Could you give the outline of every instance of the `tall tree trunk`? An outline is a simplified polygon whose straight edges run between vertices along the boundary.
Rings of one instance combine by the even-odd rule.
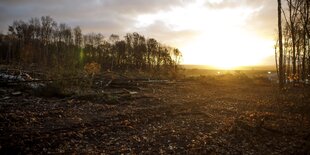
[[[296,16],[295,18],[295,10],[293,10],[294,8],[292,0],[288,0],[289,10],[289,19],[290,25],[289,23],[290,28],[292,43],[292,72],[293,74],[292,75],[295,83],[295,77],[297,73],[296,70],[296,35],[295,24],[296,26],[295,20]]]
[[[307,44],[306,39],[307,39],[306,36],[306,32],[304,29],[303,36],[303,48],[302,63],[302,80],[305,81],[306,77],[306,61],[305,63],[306,59],[306,54],[307,46],[306,42]]]
[[[283,50],[282,33],[282,19],[281,4],[281,0],[278,0],[278,31],[279,35],[278,33],[279,41],[279,85],[281,89],[283,88],[284,84],[284,79],[283,62]]]

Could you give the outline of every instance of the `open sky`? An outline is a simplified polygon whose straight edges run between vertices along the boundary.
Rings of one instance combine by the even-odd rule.
[[[14,20],[28,20],[32,17],[39,17],[49,15],[57,21],[66,23],[73,27],[79,25],[82,29],[84,33],[95,32],[99,32],[103,34],[107,37],[112,33],[122,36],[126,33],[131,32],[137,32],[147,37],[151,37],[156,39],[163,43],[179,48],[183,54],[183,64],[202,64],[225,68],[248,65],[270,65],[274,64],[274,48],[276,32],[277,16],[277,7],[276,0],[0,0],[0,32],[5,33],[7,32],[8,25],[12,24]]]

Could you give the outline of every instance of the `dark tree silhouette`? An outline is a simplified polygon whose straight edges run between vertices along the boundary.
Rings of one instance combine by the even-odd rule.
[[[279,72],[278,70],[279,76],[279,83],[281,90],[283,87],[284,78],[283,61],[283,51],[282,34],[282,16],[281,14],[282,10],[281,6],[282,8],[281,0],[278,0],[278,24],[279,40]]]
[[[147,38],[137,33],[128,33],[122,38],[115,34],[110,35],[107,41],[101,33],[95,33],[83,34],[80,27],[72,28],[64,23],[57,24],[50,16],[44,16],[40,18],[31,18],[29,22],[19,21],[15,21],[9,28],[8,35],[1,35],[1,42],[0,47],[2,52],[0,56],[1,64],[14,65],[21,67],[28,68],[35,65],[38,69],[47,70],[53,70],[67,72],[77,72],[83,70],[84,65],[94,62],[100,65],[101,70],[126,71],[134,71],[154,73],[168,73],[177,69],[177,66],[180,62],[181,52],[177,49],[172,48],[161,44],[153,38]]]
[[[279,61],[278,69],[279,73],[279,79],[280,87],[282,87],[286,84],[290,84],[291,83],[295,84],[302,83],[309,83],[310,73],[310,39],[309,30],[310,26],[309,5],[310,2],[307,0],[286,0],[285,5],[281,4],[281,0],[278,0],[278,19],[279,39],[278,50],[276,54],[277,58]],[[284,16],[285,21],[283,24],[281,20]]]

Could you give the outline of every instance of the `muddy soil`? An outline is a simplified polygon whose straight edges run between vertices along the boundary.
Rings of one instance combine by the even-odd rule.
[[[68,97],[38,97],[27,91],[20,91],[9,87],[1,88],[0,95],[0,154],[55,154],[62,153],[71,154],[75,153],[116,154],[124,153],[135,154],[310,154],[310,97],[308,88],[293,88],[282,92],[273,84],[262,82],[252,82],[241,80],[214,79],[203,78],[164,83],[151,83],[139,86],[139,90],[134,90],[118,88],[106,88],[94,94],[84,95],[76,95]]]

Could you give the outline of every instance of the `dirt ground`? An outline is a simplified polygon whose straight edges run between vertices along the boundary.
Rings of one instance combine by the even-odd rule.
[[[55,154],[62,153],[71,154],[75,153],[116,154],[126,153],[133,154],[310,154],[310,92],[308,88],[294,88],[280,92],[275,84],[263,80],[257,81],[217,76],[218,77],[202,77],[173,82],[159,83],[150,83],[139,85],[138,89],[106,88],[102,90],[96,90],[97,94],[77,95],[66,97],[37,97],[26,91],[17,94],[15,88],[0,88],[0,154]]]

